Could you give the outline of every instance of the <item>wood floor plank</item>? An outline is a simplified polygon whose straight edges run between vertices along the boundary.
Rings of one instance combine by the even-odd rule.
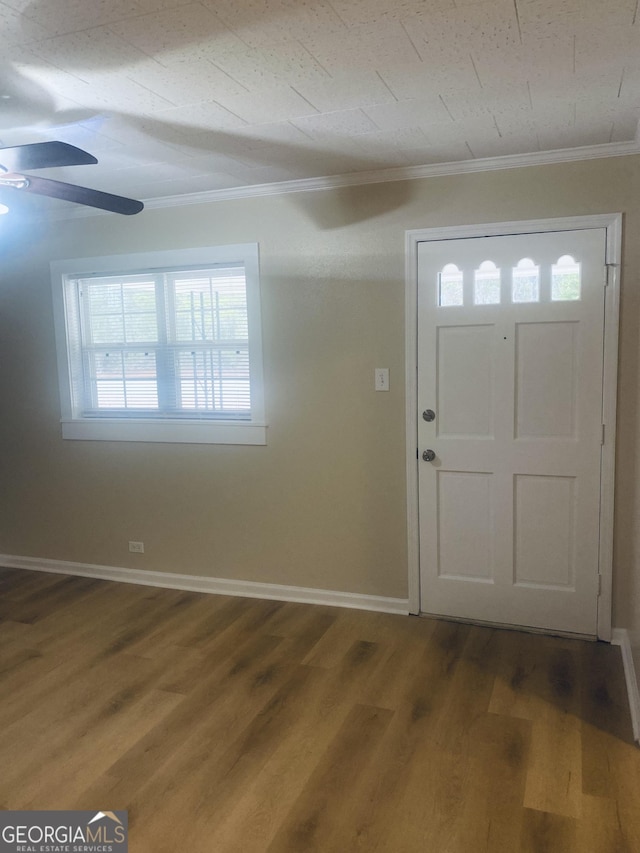
[[[354,797],[354,806],[350,826],[344,828],[346,850],[396,851],[406,844],[406,849],[424,849],[428,839],[440,838],[440,826],[449,827],[461,801],[462,782],[468,769],[458,749],[454,752],[443,750],[439,743],[440,721],[447,717],[453,705],[453,678],[462,660],[471,629],[451,622],[440,622],[426,626],[431,641],[424,646],[418,664],[406,673],[403,689],[396,691],[397,707],[381,747],[379,758],[363,781],[358,797]],[[454,724],[454,741],[460,734],[460,729]],[[398,824],[404,828],[400,836],[397,831]]]
[[[582,757],[580,721],[571,715],[551,711],[542,718],[532,722],[532,732],[531,759],[529,765],[524,800],[525,807],[578,819],[582,813]]]
[[[581,651],[581,663],[582,667],[581,692],[582,789],[584,794],[597,798],[613,796],[617,786],[616,769],[621,765],[617,754],[624,749],[624,745],[632,742],[630,715],[621,658],[617,649],[601,642],[584,647]]]
[[[229,810],[217,820],[211,836],[212,842],[221,849],[228,849],[235,843],[240,844],[245,853],[264,850],[293,806],[296,799],[355,706],[360,704],[371,683],[376,681],[386,662],[385,653],[377,644],[357,640],[346,652],[339,666],[322,671],[322,679],[315,694],[310,697],[309,707],[294,728],[278,746],[259,774],[230,805]]]
[[[300,725],[299,704],[309,701],[326,675],[320,669],[298,666],[264,706],[254,713],[251,721],[234,739],[232,730],[227,732],[227,738],[214,737],[205,742],[205,748],[177,756],[130,804],[130,819],[143,831],[142,840],[151,850],[161,846],[176,849],[185,844],[185,849],[202,846],[202,837],[209,837],[219,819],[227,810],[231,802],[240,795],[255,773],[259,772],[284,739],[292,737],[296,725]],[[161,815],[149,805],[157,800],[148,794],[160,794],[170,791],[170,800]],[[189,812],[193,819],[191,827],[185,827],[181,816]]]
[[[524,813],[520,846],[520,853],[583,853],[577,846],[577,828],[575,819],[560,815],[532,809],[525,809]],[[598,853],[594,848],[586,848],[592,853]]]
[[[289,677],[292,668],[286,663],[281,663],[276,654],[281,638],[266,639],[259,636],[240,646],[244,659],[225,659],[204,678],[190,696],[188,702],[183,704],[164,722],[139,741],[110,768],[110,773],[125,780],[131,780],[139,787],[142,780],[156,776],[163,765],[177,751],[187,756],[191,750],[200,753],[207,741],[226,732],[247,719],[270,698],[284,680]]]
[[[104,717],[79,738],[75,738],[68,747],[55,761],[56,775],[44,775],[40,773],[28,773],[26,782],[13,786],[8,803],[27,803],[30,809],[39,808],[41,803],[47,803],[47,808],[60,809],[75,808],[79,797],[94,778],[107,768],[134,743],[169,715],[185,698],[177,694],[152,689],[140,695],[137,701],[116,703]]]
[[[66,654],[71,643],[76,643],[83,646],[90,645],[106,650],[124,632],[156,607],[170,606],[167,600],[157,596],[158,591],[145,587],[107,582],[99,582],[106,585],[99,587],[97,597],[95,592],[89,592],[81,602],[71,602],[64,606],[51,607],[50,611],[43,611],[42,617],[32,628],[32,644],[49,652]]]
[[[431,644],[431,639],[436,624],[425,619],[424,630],[409,637],[401,636],[388,643],[384,661],[363,687],[360,700],[364,704],[396,710],[402,706],[411,690],[411,685],[423,679],[426,673],[426,658],[434,659]]]
[[[472,850],[476,853],[517,850],[522,826],[522,807],[531,747],[531,722],[515,718],[508,718],[487,714],[479,718],[473,726],[470,750],[470,761],[468,784],[474,795],[465,798],[454,842],[449,839],[449,846],[454,850]]]
[[[366,773],[393,715],[393,711],[357,704],[349,714],[338,734],[329,747],[301,792],[276,836],[267,849],[271,853],[297,853],[301,850],[315,851],[339,849],[341,842],[335,831],[342,815],[349,812],[352,807],[349,794],[356,789],[359,774]]]
[[[524,802],[525,808],[576,818],[580,817],[582,812],[582,753],[581,692],[578,685],[579,665],[579,647],[564,648],[554,646],[545,639],[543,665],[538,668],[541,678],[534,682],[539,698],[543,701],[532,724],[531,756],[528,771]]]
[[[132,853],[306,853],[637,853],[640,849],[640,751],[633,742],[620,652],[612,646],[428,619],[201,594],[0,568],[0,808],[128,809]]]
[[[635,853],[638,849],[638,837],[624,827],[619,814],[615,799],[611,798],[586,795],[583,799],[583,814],[576,826],[576,851],[585,851],[592,850],[598,853]]]
[[[105,661],[101,667],[95,667],[74,682],[60,683],[46,705],[32,708],[30,712],[0,732],[0,751],[5,761],[3,774],[0,780],[0,798],[12,800],[20,797],[22,779],[30,785],[33,775],[39,776],[42,763],[47,761],[53,766],[66,759],[82,740],[92,735],[99,739],[106,725],[117,714],[128,711],[150,691],[155,690],[158,682],[163,676],[162,669],[146,660],[122,655],[117,661]],[[25,743],[29,743],[29,750],[25,750]]]
[[[70,576],[44,572],[26,572],[22,570],[3,570],[2,595],[2,601],[8,600],[18,605],[46,593],[49,589],[54,590],[60,583],[68,580]]]
[[[24,622],[30,624],[37,622],[51,612],[51,608],[59,609],[67,605],[80,601],[89,595],[99,587],[100,582],[94,579],[86,578],[75,578],[57,574],[55,583],[41,584],[26,595],[21,596],[19,601],[12,602],[13,606],[14,621]]]

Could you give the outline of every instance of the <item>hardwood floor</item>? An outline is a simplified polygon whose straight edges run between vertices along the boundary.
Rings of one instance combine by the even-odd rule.
[[[417,618],[166,590],[0,568],[0,809],[128,809],[131,853],[352,853],[635,853],[640,852],[640,752],[633,743],[619,649],[608,646]]]

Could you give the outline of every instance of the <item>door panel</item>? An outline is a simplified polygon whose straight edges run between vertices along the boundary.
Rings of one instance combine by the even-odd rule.
[[[576,478],[548,476],[516,475],[515,481],[514,556],[514,583],[551,587],[575,588]]]
[[[439,533],[438,575],[442,577],[491,581],[493,568],[493,526],[492,493],[492,474],[437,471],[437,505]]]
[[[575,417],[577,357],[579,325],[576,321],[551,323],[518,323],[515,330],[516,370],[516,438],[575,438],[576,421]]]
[[[460,436],[491,437],[493,432],[493,382],[494,338],[493,327],[488,325],[476,326],[443,327],[437,330],[437,382],[438,430],[440,435],[449,437]]]
[[[435,241],[418,244],[418,408],[436,411],[435,421],[418,420],[419,452],[432,447],[436,455],[432,462],[419,462],[421,608],[423,612],[479,620],[595,635],[597,622],[598,564],[604,310],[605,229]]]

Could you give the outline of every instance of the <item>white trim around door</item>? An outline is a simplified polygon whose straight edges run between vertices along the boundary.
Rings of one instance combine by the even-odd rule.
[[[409,592],[409,609],[411,613],[420,613],[419,518],[418,496],[417,373],[418,367],[417,348],[418,244],[427,241],[606,228],[606,260],[605,303],[603,404],[602,421],[604,427],[601,463],[599,558],[600,594],[598,601],[598,639],[611,641],[615,450],[618,346],[622,228],[622,213],[608,214],[447,227],[413,230],[406,232],[405,325],[406,355],[406,449]]]

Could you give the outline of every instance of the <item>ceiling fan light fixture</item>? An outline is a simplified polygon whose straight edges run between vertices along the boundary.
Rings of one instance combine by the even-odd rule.
[[[0,173],[0,186],[10,187],[16,189],[25,189],[29,187],[31,181],[26,176],[13,174],[4,172],[6,173]]]

